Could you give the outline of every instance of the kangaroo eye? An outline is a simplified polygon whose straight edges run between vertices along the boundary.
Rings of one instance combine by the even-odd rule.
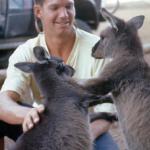
[[[100,36],[100,40],[104,40],[104,36]]]

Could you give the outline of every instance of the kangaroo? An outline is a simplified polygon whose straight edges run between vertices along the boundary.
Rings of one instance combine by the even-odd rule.
[[[33,63],[34,62],[22,62],[15,64],[16,67],[27,73],[33,73],[36,81],[45,99],[44,104],[46,108],[43,114],[41,114],[41,121],[34,128],[29,131],[25,133],[17,140],[16,145],[11,150],[92,150],[93,148],[89,127],[88,108],[90,102],[92,103],[97,100],[97,96],[89,94],[73,81],[72,84],[69,80],[74,73],[74,69],[71,67],[62,63],[62,60],[54,57],[52,58],[47,57],[46,53],[42,47],[34,47],[34,53],[38,61]],[[110,122],[114,119],[108,114],[105,120],[110,120]],[[92,121],[100,117],[93,117]],[[106,96],[100,96],[103,100]]]
[[[84,86],[89,91],[94,94],[106,94],[111,93],[114,102],[118,113],[118,118],[120,123],[126,140],[127,146],[129,150],[150,150],[150,103],[150,69],[144,58],[143,50],[142,45],[140,39],[138,35],[138,29],[143,25],[144,17],[143,15],[134,17],[128,21],[125,21],[111,14],[105,9],[103,8],[101,12],[103,16],[111,25],[111,27],[108,27],[102,31],[100,35],[101,39],[92,49],[92,56],[98,59],[103,58],[110,58],[112,59],[111,63],[108,63],[99,77],[94,79],[89,80]]]

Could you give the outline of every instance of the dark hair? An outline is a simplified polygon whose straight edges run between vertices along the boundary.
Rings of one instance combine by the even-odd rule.
[[[35,5],[36,4],[40,4],[42,6],[45,0],[34,0]]]

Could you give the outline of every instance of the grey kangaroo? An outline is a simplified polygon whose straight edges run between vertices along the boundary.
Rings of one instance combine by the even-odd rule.
[[[118,113],[118,117],[126,140],[127,146],[129,150],[150,150],[150,88],[150,69],[148,65],[145,61],[141,42],[138,34],[138,30],[143,24],[144,16],[137,16],[133,18],[126,22],[119,18],[114,16],[104,9],[102,9],[101,12],[104,17],[112,26],[103,30],[100,35],[101,39],[92,49],[92,56],[98,59],[103,58],[110,58],[112,59],[111,63],[107,64],[104,69],[99,78],[89,80],[84,87],[94,94],[106,94],[110,92],[112,93],[113,100],[116,106]]]
[[[54,58],[48,58],[43,48],[41,47],[34,47],[34,53],[38,61],[33,63],[31,62],[24,62],[15,64],[15,66],[25,72],[29,73],[33,73],[36,81],[45,99],[44,104],[46,108],[44,113],[41,115],[41,119],[40,123],[36,125],[33,129],[24,134],[17,140],[16,145],[11,149],[16,150],[92,150],[93,148],[92,142],[89,130],[88,107],[90,102],[92,103],[97,100],[97,96],[89,94],[81,88],[74,82],[70,82],[69,79],[74,74],[74,69],[69,66],[63,64],[61,60],[57,58],[53,57]],[[112,116],[104,114],[107,120],[113,121]],[[100,118],[96,116],[92,118],[94,119]],[[106,97],[101,96],[99,97],[103,99]]]

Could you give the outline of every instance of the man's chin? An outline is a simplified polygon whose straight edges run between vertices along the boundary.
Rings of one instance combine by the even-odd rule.
[[[61,31],[63,30],[59,31],[57,31],[55,35],[62,37],[64,37],[69,34],[70,31],[65,30]]]
[[[58,28],[56,29],[57,33],[62,34],[70,33],[72,30],[72,28],[70,27],[65,27],[63,28]]]

